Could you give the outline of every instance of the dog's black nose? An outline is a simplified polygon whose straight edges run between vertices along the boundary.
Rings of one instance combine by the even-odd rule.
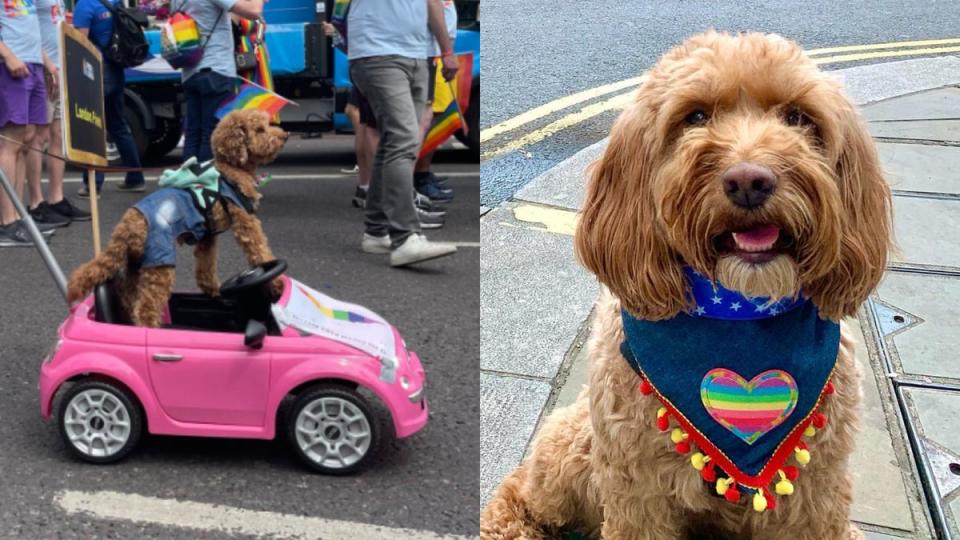
[[[762,206],[775,191],[777,183],[776,177],[768,167],[748,162],[744,162],[733,166],[723,174],[722,179],[725,193],[732,203],[740,207],[748,209],[752,209]]]

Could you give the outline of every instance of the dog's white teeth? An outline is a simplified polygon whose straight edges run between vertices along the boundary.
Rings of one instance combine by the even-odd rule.
[[[732,233],[735,245],[740,250],[748,252],[760,252],[768,250],[772,248],[776,241],[776,237],[771,241],[759,243],[753,238],[747,239],[737,233]]]

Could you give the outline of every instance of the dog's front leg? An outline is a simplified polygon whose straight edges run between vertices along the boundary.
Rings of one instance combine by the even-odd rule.
[[[232,229],[236,240],[245,254],[250,265],[257,266],[274,259],[260,221],[257,217],[231,204],[229,209],[233,222]],[[283,281],[278,277],[272,284],[274,296],[278,299],[283,291]]]
[[[174,286],[175,276],[175,268],[170,266],[142,268],[138,282],[139,287],[132,312],[132,318],[135,325],[155,328],[161,325],[164,308],[167,304]]]
[[[668,497],[662,495],[654,496],[638,496],[635,492],[645,490],[633,483],[632,487],[623,484],[623,489],[616,489],[604,494],[605,499],[601,537],[604,540],[662,540],[683,538],[684,528],[682,518],[675,506]],[[618,492],[621,496],[615,496]]]
[[[210,235],[197,243],[194,249],[195,261],[195,276],[198,287],[207,295],[213,297],[219,296],[220,283],[218,278],[217,263],[216,236]]]

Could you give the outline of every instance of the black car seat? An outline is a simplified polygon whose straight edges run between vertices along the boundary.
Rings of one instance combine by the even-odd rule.
[[[125,317],[125,311],[122,305],[113,278],[98,285],[94,290],[94,298],[95,320],[99,322],[110,324],[129,324]]]

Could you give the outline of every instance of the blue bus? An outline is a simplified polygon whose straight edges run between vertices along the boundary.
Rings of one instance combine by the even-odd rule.
[[[264,16],[267,22],[266,40],[276,92],[297,102],[299,107],[286,107],[281,114],[281,125],[288,131],[317,133],[330,131],[347,132],[352,129],[344,111],[351,85],[346,55],[331,45],[331,41],[324,33],[322,23],[332,11],[333,0],[271,0],[265,5]],[[179,72],[172,69],[159,55],[159,31],[147,30],[147,37],[150,42],[152,57],[143,65],[127,70],[127,86],[125,92],[125,115],[141,155],[146,160],[157,160],[175,149],[182,135],[184,101]],[[455,0],[458,11],[458,33],[454,49],[459,53],[473,52],[473,84],[470,106],[465,113],[469,134],[457,133],[458,138],[479,157],[479,104],[480,58],[479,0]]]

